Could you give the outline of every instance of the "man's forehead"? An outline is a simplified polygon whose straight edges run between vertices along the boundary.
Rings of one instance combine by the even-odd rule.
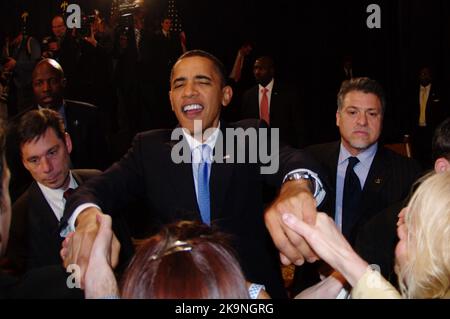
[[[182,76],[186,73],[197,75],[203,75],[207,72],[209,75],[217,73],[214,67],[213,62],[206,58],[202,57],[194,56],[196,57],[188,57],[181,60],[176,63],[174,67],[174,76]]]
[[[59,78],[59,72],[53,68],[53,67],[48,64],[40,64],[42,65],[38,65],[33,73],[33,78],[51,78],[49,77]]]

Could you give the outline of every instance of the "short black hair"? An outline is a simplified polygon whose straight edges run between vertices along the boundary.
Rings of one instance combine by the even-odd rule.
[[[56,111],[49,109],[44,108],[37,110],[32,110],[26,113],[21,117],[17,126],[18,143],[21,150],[23,145],[34,140],[38,140],[47,130],[49,128],[54,129],[56,136],[63,141],[65,140],[65,129],[64,122],[60,114]]]
[[[432,142],[432,158],[433,162],[442,157],[450,161],[450,117],[442,122],[435,130]]]
[[[220,77],[222,87],[226,86],[227,83],[226,78],[226,73],[225,68],[222,62],[216,57],[210,53],[207,52],[202,50],[192,50],[186,52],[180,56],[177,60],[177,62],[183,59],[191,57],[202,57],[207,59],[211,61],[216,69]],[[170,78],[172,81],[174,67],[172,67],[172,69]]]
[[[376,81],[367,77],[361,77],[359,78],[354,78],[347,80],[342,83],[341,87],[337,96],[338,111],[342,110],[344,98],[349,92],[356,91],[360,91],[366,93],[371,93],[377,96],[380,100],[382,107],[382,112],[384,115],[386,104],[386,100],[384,90],[380,84]]]

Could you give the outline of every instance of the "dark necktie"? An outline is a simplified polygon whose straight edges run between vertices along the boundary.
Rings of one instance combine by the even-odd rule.
[[[71,195],[75,192],[75,189],[71,188],[68,188],[63,194],[64,199],[67,201]]]
[[[359,162],[358,157],[349,157],[348,165],[346,171],[344,184],[342,210],[342,232],[347,239],[350,240],[350,236],[354,225],[358,218],[358,208],[361,196],[362,191],[360,181],[357,175],[354,170],[355,165]]]

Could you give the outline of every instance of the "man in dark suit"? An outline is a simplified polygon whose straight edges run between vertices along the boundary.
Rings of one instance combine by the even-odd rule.
[[[70,154],[72,150],[72,141],[70,135],[65,132],[64,125],[61,118],[57,112],[49,109],[33,110],[22,116],[18,126],[18,141],[23,164],[30,173],[34,180],[28,189],[13,205],[13,216],[10,234],[11,239],[8,254],[10,258],[19,269],[23,270],[61,263],[60,251],[63,238],[59,232],[59,221],[62,217],[66,199],[66,191],[75,189],[87,179],[100,173],[100,171],[92,170],[70,170]]]
[[[20,159],[20,151],[18,147],[16,132],[17,126],[22,116],[27,112],[34,109],[47,108],[55,110],[61,114],[66,128],[71,137],[73,145],[73,151],[71,155],[71,165],[75,168],[91,168],[102,169],[106,168],[109,163],[108,154],[108,149],[105,136],[99,126],[99,119],[96,107],[90,104],[74,101],[64,99],[64,90],[66,86],[66,81],[62,68],[55,60],[49,59],[44,59],[37,64],[33,72],[33,88],[36,104],[26,110],[22,113],[11,119],[8,130],[7,143],[7,159],[10,166],[12,176],[11,183],[11,196],[14,201],[28,186],[31,181],[30,175],[23,169]]]
[[[310,146],[308,150],[314,158],[320,162],[326,171],[334,191],[335,196],[329,196],[324,210],[332,216],[343,233],[353,246],[356,236],[363,225],[371,218],[389,206],[404,199],[408,194],[412,184],[420,173],[419,165],[414,161],[401,156],[379,145],[378,140],[381,133],[383,117],[385,110],[385,99],[383,89],[376,81],[366,78],[357,78],[343,82],[338,97],[338,109],[336,115],[336,122],[341,135],[341,141],[325,144]],[[305,275],[311,270],[297,268],[295,289],[299,291],[313,283],[311,276]],[[353,175],[355,184],[350,183]],[[349,166],[353,162],[353,167]]]
[[[67,280],[69,275],[60,264],[40,268],[28,272],[20,278],[11,276],[11,268],[7,273],[0,269],[0,298],[35,298],[43,299],[68,298],[83,298],[83,292],[79,289],[68,289],[67,284]],[[14,235],[10,238],[11,205],[8,189],[9,178],[10,176],[7,164],[4,158],[4,143],[5,135],[4,128],[0,126],[0,158],[2,158],[0,166],[0,178],[1,182],[0,193],[0,198],[2,209],[0,215],[0,258],[2,258],[4,253],[14,242]],[[17,217],[14,215],[13,220]]]
[[[307,131],[305,117],[302,113],[300,98],[300,94],[290,86],[278,80],[274,80],[275,70],[274,62],[272,58],[268,56],[263,56],[256,59],[253,70],[257,85],[251,88],[245,92],[242,101],[242,111],[241,118],[258,118],[264,120],[273,128],[279,128],[281,140],[294,147],[301,147],[305,146],[307,142],[306,135]]]
[[[243,123],[248,133],[258,139],[246,144],[245,137],[238,143],[231,134],[237,130],[243,132],[241,126],[220,121],[221,107],[227,105],[232,97],[232,88],[227,86],[223,64],[207,52],[197,50],[188,52],[179,58],[172,71],[170,96],[172,108],[178,119],[180,127],[175,130],[156,130],[137,135],[133,146],[125,157],[103,174],[82,185],[67,203],[64,218],[71,229],[77,221],[76,233],[64,244],[65,265],[75,263],[85,269],[92,241],[97,231],[97,215],[103,213],[111,214],[113,208],[119,208],[134,198],[142,198],[147,204],[154,220],[150,227],[154,227],[181,219],[200,220],[230,234],[248,281],[263,283],[273,297],[284,297],[285,293],[275,249],[269,238],[264,221],[276,245],[281,250],[282,262],[292,261],[301,264],[305,259],[312,261],[316,256],[296,237],[290,237],[290,232],[282,226],[281,213],[287,211],[303,214],[305,219],[313,220],[316,212],[312,192],[320,204],[324,194],[321,183],[316,174],[304,167],[318,171],[318,169],[305,153],[283,146],[277,151],[272,149],[278,141],[269,142],[273,161],[279,161],[279,168],[266,173],[260,157],[251,151],[251,147],[267,142],[258,131],[260,122],[253,120]],[[265,182],[281,189],[280,194],[264,216],[261,190]],[[255,155],[257,160],[248,161]]]
[[[10,235],[11,239],[7,255],[20,272],[51,265],[61,265],[60,253],[61,245],[65,235],[59,231],[59,222],[62,217],[66,201],[73,191],[87,179],[100,174],[98,170],[70,170],[70,154],[72,150],[72,142],[69,134],[65,132],[62,119],[57,112],[49,109],[31,110],[22,117],[18,126],[18,142],[20,147],[23,164],[33,177],[34,181],[27,190],[13,205],[13,215]],[[124,235],[125,227],[118,218],[114,227],[118,236],[124,237],[123,259],[131,256],[131,243],[126,241],[129,234]]]
[[[424,66],[419,70],[418,79],[414,84],[414,88],[412,89],[409,98],[408,109],[406,113],[407,121],[408,126],[405,133],[410,135],[412,143],[414,157],[418,159],[424,168],[431,168],[431,142],[434,131],[440,122],[449,115],[449,111],[445,109],[446,103],[442,99],[441,93],[438,84],[434,79],[432,70],[430,66]]]

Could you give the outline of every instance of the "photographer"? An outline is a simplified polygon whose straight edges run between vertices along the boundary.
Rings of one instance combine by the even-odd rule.
[[[31,105],[33,96],[31,82],[31,74],[33,69],[41,54],[39,43],[36,39],[27,34],[27,24],[24,19],[20,27],[13,30],[7,39],[2,51],[0,71],[0,76],[2,79],[2,96],[5,102],[8,101],[8,110],[11,116],[16,112],[20,112]]]
[[[115,123],[115,111],[114,107],[115,103],[112,82],[113,64],[112,60],[113,40],[113,32],[97,10],[95,10],[95,14],[82,17],[81,29],[77,30],[77,38],[80,44],[80,55],[77,68],[76,80],[77,84],[77,99],[91,103],[98,106],[100,112],[102,123],[102,128],[107,134],[111,134]]]
[[[55,15],[51,22],[52,36],[47,37],[42,41],[43,52],[42,56],[45,58],[52,58],[59,62],[64,70],[69,84],[66,90],[66,94],[68,98],[77,99],[76,94],[77,90],[75,86],[76,82],[74,80],[78,62],[80,51],[79,45],[73,33],[69,32],[66,26],[65,19],[60,15]]]

